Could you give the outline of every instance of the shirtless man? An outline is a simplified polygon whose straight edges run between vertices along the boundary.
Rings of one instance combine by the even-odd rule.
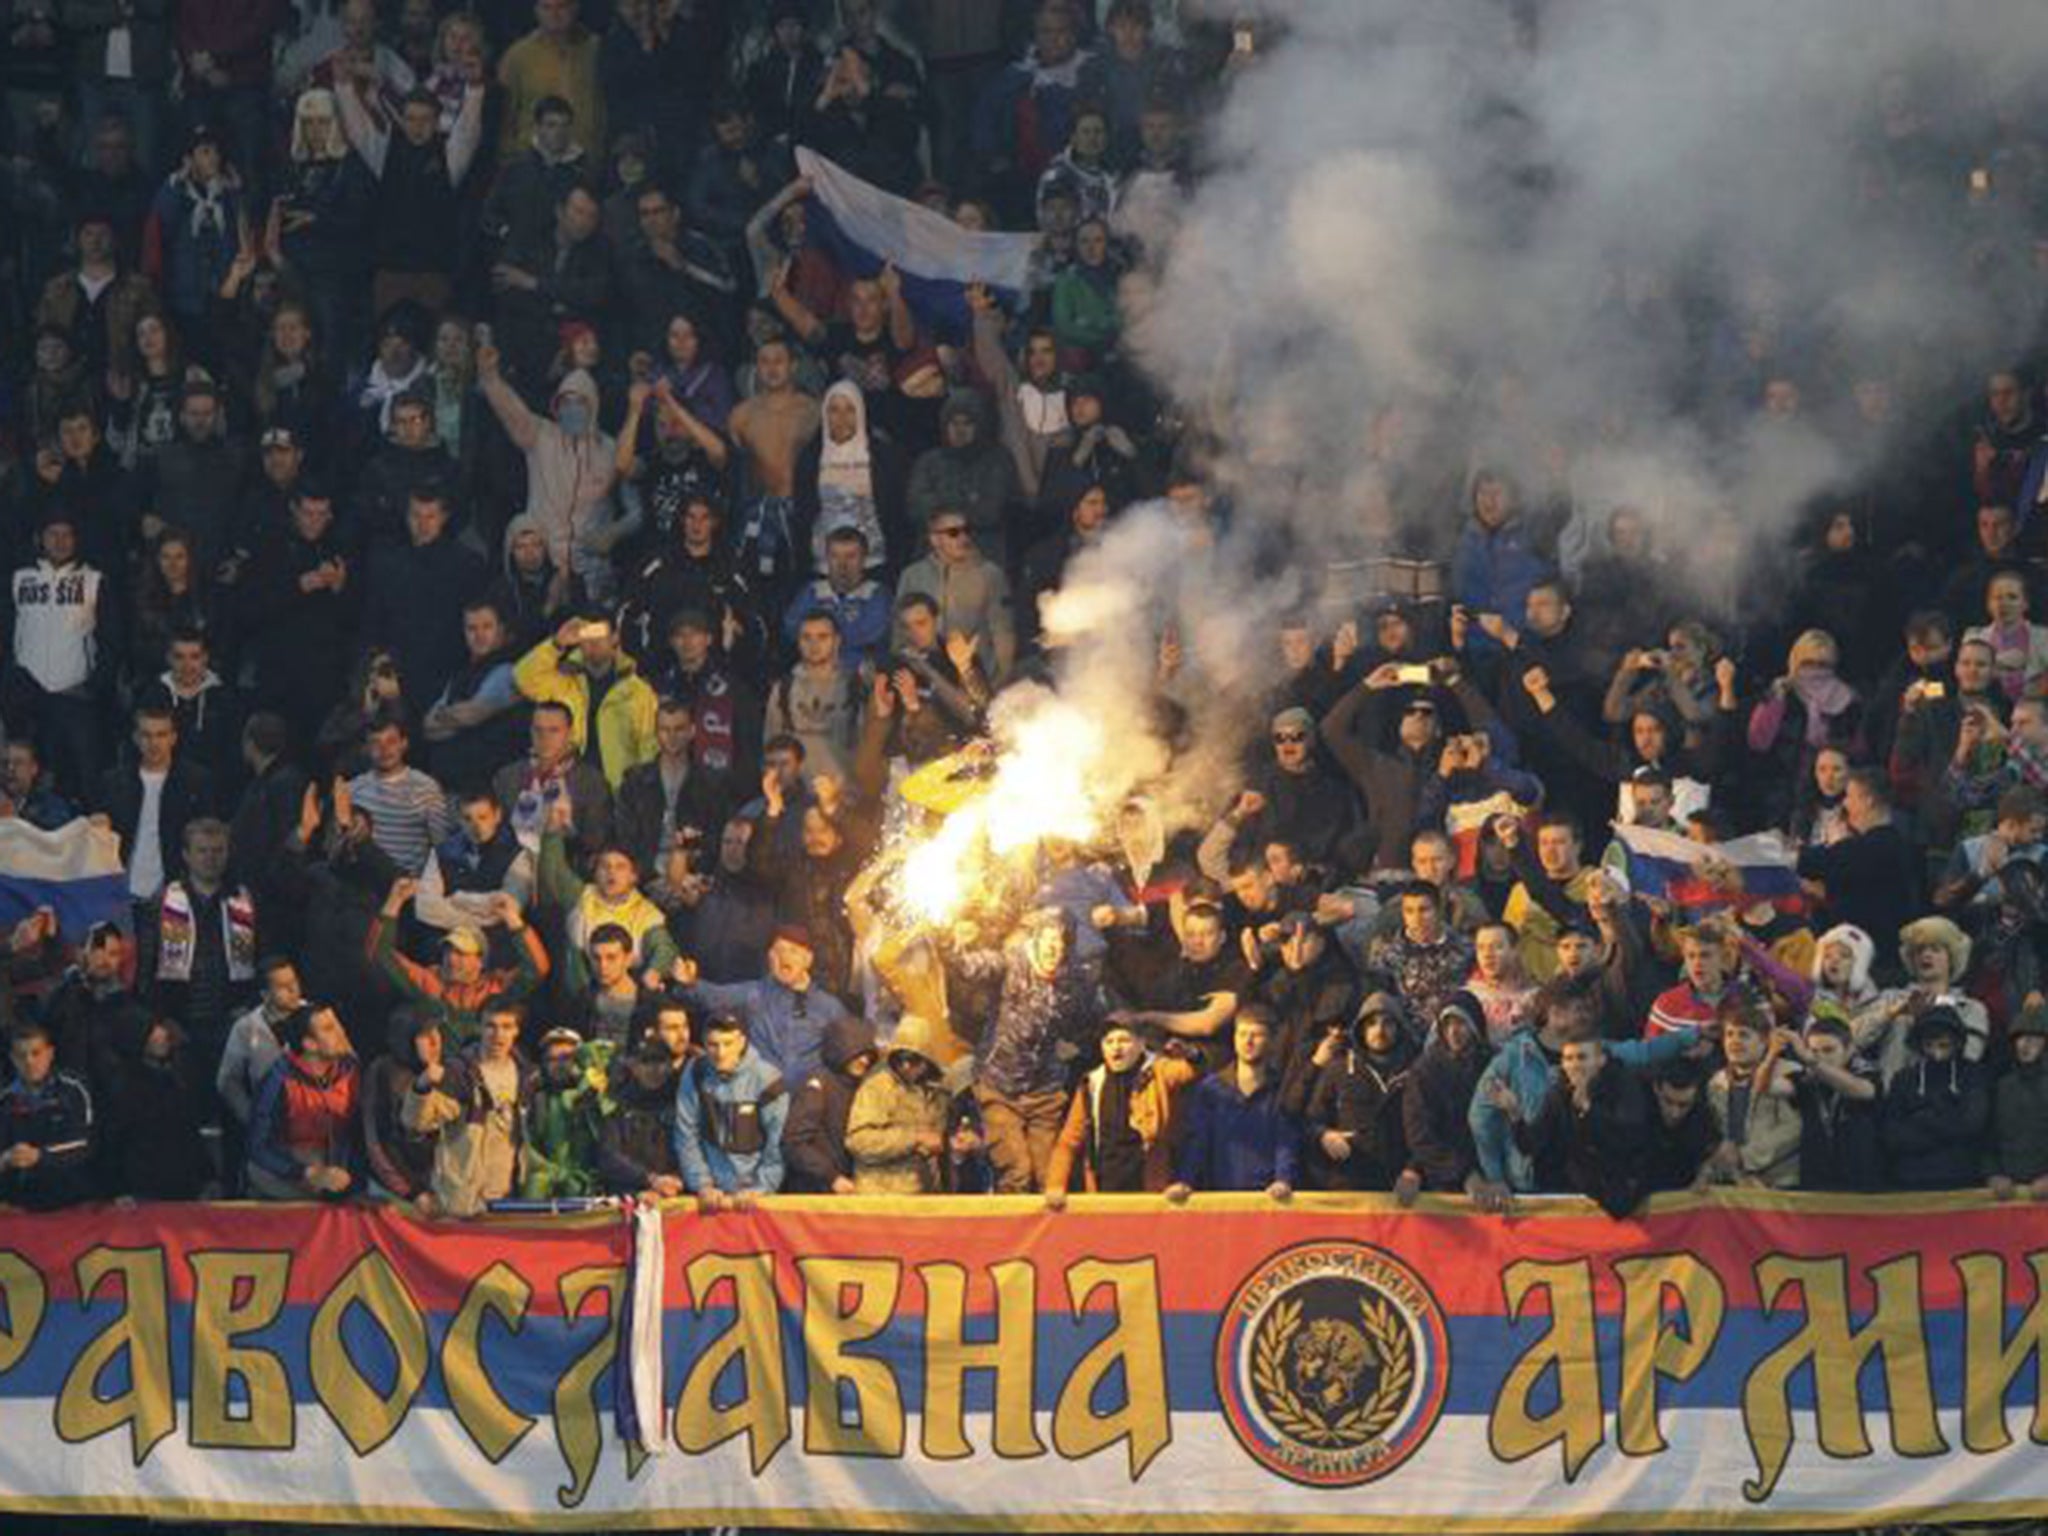
[[[767,582],[785,573],[790,560],[789,531],[793,501],[796,458],[819,428],[820,408],[816,399],[794,387],[794,362],[790,343],[774,337],[759,345],[755,353],[756,393],[733,408],[727,430],[745,465],[745,547],[758,562],[758,575]]]

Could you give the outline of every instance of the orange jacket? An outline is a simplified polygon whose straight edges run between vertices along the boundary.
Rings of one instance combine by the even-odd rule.
[[[1144,1147],[1144,1189],[1149,1192],[1160,1192],[1173,1182],[1173,1142],[1181,1093],[1199,1076],[1196,1066],[1180,1058],[1152,1056],[1137,1069],[1140,1077],[1130,1096],[1130,1120]],[[1080,1162],[1085,1192],[1097,1191],[1096,1160],[1091,1150],[1095,1132],[1095,1110],[1108,1070],[1100,1065],[1088,1073],[1071,1098],[1068,1113],[1048,1166],[1046,1188],[1069,1189],[1075,1164]]]

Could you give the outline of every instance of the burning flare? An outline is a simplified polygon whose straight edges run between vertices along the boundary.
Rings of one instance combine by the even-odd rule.
[[[1022,688],[1005,695],[997,709],[994,744],[980,744],[952,758],[935,778],[952,789],[978,759],[993,764],[983,789],[948,809],[944,821],[907,851],[896,886],[905,911],[919,921],[936,924],[951,921],[974,896],[989,890],[997,861],[1032,852],[1049,839],[1091,843],[1106,824],[1120,796],[1108,792],[1114,778],[1103,771],[1114,747],[1105,724],[1043,688]],[[906,798],[933,805],[906,784]]]

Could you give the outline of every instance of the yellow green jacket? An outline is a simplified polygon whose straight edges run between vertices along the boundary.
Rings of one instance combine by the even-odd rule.
[[[621,653],[614,664],[618,677],[599,705],[596,724],[601,759],[610,787],[616,792],[628,769],[655,758],[658,748],[655,731],[657,700],[654,690],[636,674],[631,658]],[[549,638],[541,641],[516,664],[513,681],[521,694],[536,703],[566,704],[572,713],[574,740],[578,751],[588,755],[589,684],[580,667]]]

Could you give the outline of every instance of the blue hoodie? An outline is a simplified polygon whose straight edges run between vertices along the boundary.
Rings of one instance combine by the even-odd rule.
[[[781,1140],[789,1104],[782,1077],[750,1045],[731,1074],[721,1074],[702,1055],[691,1062],[677,1082],[673,1137],[676,1166],[691,1193],[773,1193],[780,1189],[784,1174]]]

